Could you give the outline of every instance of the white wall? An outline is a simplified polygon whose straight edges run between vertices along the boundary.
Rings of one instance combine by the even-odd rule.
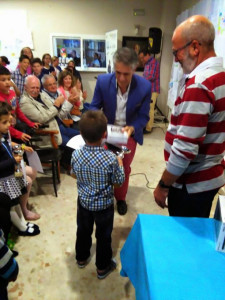
[[[41,57],[43,53],[50,52],[50,33],[69,33],[74,34],[78,33],[85,34],[101,34],[114,29],[118,29],[118,45],[120,48],[122,41],[122,35],[134,36],[134,25],[140,25],[140,29],[139,36],[148,36],[148,31],[150,27],[158,27],[162,29],[163,33],[163,44],[161,60],[161,93],[158,100],[158,106],[162,112],[166,115],[168,111],[167,106],[167,98],[168,84],[170,77],[170,72],[172,63],[171,44],[170,40],[176,23],[176,16],[184,9],[190,6],[190,0],[114,0],[32,0],[26,1],[0,0],[0,10],[9,9],[22,9],[27,11],[27,27],[32,31],[34,46],[34,57]],[[87,89],[89,95],[88,99],[91,100],[95,85],[96,79],[94,78],[99,73],[83,72],[82,75],[85,89]],[[145,9],[145,16],[134,17],[132,11],[137,8]],[[14,20],[15,24],[21,20]],[[9,22],[13,22],[11,21],[9,15]]]

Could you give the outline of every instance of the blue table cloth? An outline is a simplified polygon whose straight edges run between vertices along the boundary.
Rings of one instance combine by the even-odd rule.
[[[225,254],[215,250],[215,219],[173,217],[154,215],[138,215],[134,225],[120,253],[122,266],[121,275],[129,277],[135,288],[137,300],[221,300],[225,300]]]

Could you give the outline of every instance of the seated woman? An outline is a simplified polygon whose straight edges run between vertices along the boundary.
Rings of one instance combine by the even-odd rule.
[[[43,55],[42,60],[43,67],[42,71],[43,75],[47,74],[48,75],[50,74],[56,77],[56,73],[54,68],[55,67],[51,66],[51,55],[47,53]]]
[[[58,92],[63,95],[67,101],[71,94],[76,94],[75,83],[75,78],[72,74],[72,73],[66,70],[63,70],[60,74],[59,78],[58,79]],[[78,106],[81,104],[77,105]]]
[[[63,95],[66,100],[68,100],[71,95],[75,97],[77,96],[77,99],[73,106],[71,110],[71,114],[78,116],[80,115],[79,106],[80,108],[80,102],[78,93],[75,87],[75,78],[72,74],[72,73],[66,70],[63,70],[60,74],[58,81],[58,90],[57,90],[59,94]],[[75,118],[72,117],[72,118],[74,122],[71,128],[78,129],[78,122],[80,118],[79,117]],[[78,112],[79,113],[74,113],[74,111]]]

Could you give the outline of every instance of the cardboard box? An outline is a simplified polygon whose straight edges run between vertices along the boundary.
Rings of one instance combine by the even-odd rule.
[[[225,253],[225,196],[219,195],[219,196],[215,212],[214,217],[215,221],[215,225],[216,243],[216,250]]]

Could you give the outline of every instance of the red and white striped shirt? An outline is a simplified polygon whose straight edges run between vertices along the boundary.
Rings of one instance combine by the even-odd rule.
[[[184,183],[189,193],[196,193],[219,188],[225,184],[224,167],[224,163],[223,159],[225,151],[225,71],[222,58],[216,57],[212,57],[200,63],[188,77],[183,88],[181,89],[180,94],[176,101],[172,112],[170,124],[166,133],[164,155],[167,162],[167,170],[174,175],[180,176],[173,186],[181,189]]]

